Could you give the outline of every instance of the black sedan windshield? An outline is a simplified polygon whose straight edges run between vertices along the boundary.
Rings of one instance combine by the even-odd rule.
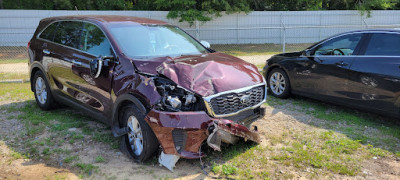
[[[119,45],[127,56],[134,58],[146,58],[168,56],[173,56],[199,54],[207,53],[207,51],[204,47],[183,31],[177,27],[165,25],[126,25],[122,26],[116,26],[110,28],[111,32]]]

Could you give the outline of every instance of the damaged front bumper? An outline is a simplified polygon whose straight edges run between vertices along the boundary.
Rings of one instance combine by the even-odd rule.
[[[253,121],[263,116],[264,114],[264,109],[259,107],[260,108],[253,109],[254,113],[245,119],[247,123],[245,124],[241,121],[235,121],[222,118],[212,118],[207,113],[202,111],[194,112],[168,112],[152,109],[148,114],[145,119],[153,131],[160,143],[163,149],[163,151],[159,159],[161,164],[171,170],[175,164],[167,161],[162,159],[172,159],[176,162],[178,157],[192,159],[203,157],[205,154],[199,151],[200,147],[205,140],[207,140],[207,144],[215,150],[221,151],[220,146],[222,142],[233,144],[241,137],[246,141],[249,140],[259,143],[260,139],[255,126],[250,128],[249,120]]]

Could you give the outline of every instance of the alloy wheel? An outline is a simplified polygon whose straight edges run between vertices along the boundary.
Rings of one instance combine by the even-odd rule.
[[[36,80],[35,87],[36,96],[38,100],[41,104],[45,104],[47,99],[47,91],[45,82],[43,78],[42,77],[38,77]]]
[[[127,125],[129,129],[128,134],[129,143],[131,147],[131,148],[135,155],[140,156],[143,150],[143,136],[141,128],[139,122],[135,116],[131,116],[128,118]]]
[[[269,81],[270,85],[270,88],[273,93],[277,95],[280,95],[285,91],[286,85],[285,77],[280,72],[276,72],[272,74]]]

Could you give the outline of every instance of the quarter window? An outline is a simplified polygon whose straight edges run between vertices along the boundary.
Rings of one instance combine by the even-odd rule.
[[[73,21],[61,21],[63,22],[59,22],[59,23],[56,33],[55,32],[54,42],[67,46],[74,48],[77,48],[80,38],[80,36],[82,32],[83,22]]]
[[[360,34],[353,34],[341,36],[330,40],[317,47],[314,54],[315,56],[336,55],[353,55],[354,51],[362,37],[363,34],[359,33]]]
[[[55,30],[57,29],[58,23],[57,21],[56,23],[54,23],[47,27],[39,36],[40,38],[48,40],[53,41],[54,35]]]
[[[380,55],[395,56],[399,56],[400,54],[400,35],[398,34],[380,33],[376,33],[378,34],[373,34],[370,40],[367,48],[365,52],[365,55]]]
[[[85,23],[80,45],[79,49],[81,50],[97,56],[109,56],[113,55],[111,46],[108,40],[102,31],[98,27],[94,25],[89,23]]]

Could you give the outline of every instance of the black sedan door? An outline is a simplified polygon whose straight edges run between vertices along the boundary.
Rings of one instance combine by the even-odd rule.
[[[347,100],[348,98],[347,92],[349,69],[355,57],[354,54],[358,53],[359,45],[364,34],[358,33],[354,34],[342,35],[326,41],[312,49],[311,56],[305,66],[297,69],[297,76],[303,76],[314,77],[312,78],[297,78],[304,80],[298,82],[305,85],[314,84],[312,89],[308,88],[304,86],[300,86],[300,90],[312,96],[316,96],[320,99],[325,99],[329,98],[331,100],[340,101]],[[305,81],[311,81],[309,82],[303,82]]]
[[[360,106],[370,109],[385,111],[394,114],[398,114],[399,110],[400,102],[399,98],[400,94],[400,33],[383,32],[381,33],[371,33],[369,39],[369,43],[365,46],[361,52],[364,55],[357,56],[354,61],[350,69],[351,69],[349,89],[352,93],[353,102]]]

